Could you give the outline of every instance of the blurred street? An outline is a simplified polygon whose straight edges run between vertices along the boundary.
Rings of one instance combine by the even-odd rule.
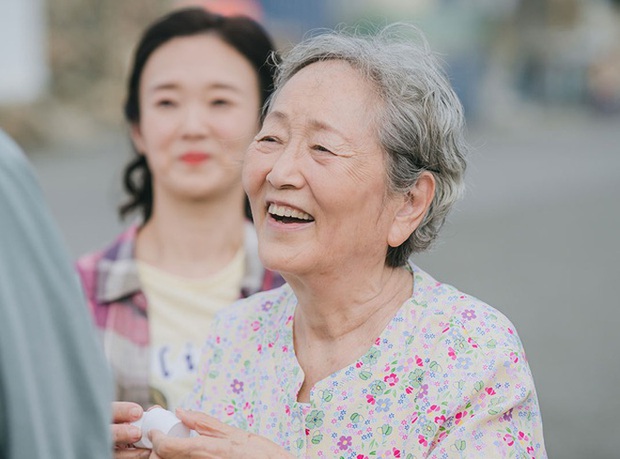
[[[616,338],[620,321],[620,296],[618,289],[620,250],[620,118],[557,111],[520,116],[515,124],[477,126],[470,129],[471,151],[467,194],[451,216],[434,251],[417,258],[417,263],[436,277],[482,299],[506,314],[515,324],[524,343],[534,375],[542,410],[548,456],[567,459],[609,459],[618,457],[617,435],[620,400],[615,390],[620,386],[620,341]],[[121,198],[121,170],[130,153],[123,132],[111,132],[87,143],[60,149],[30,152],[45,193],[74,257],[107,243],[122,229],[115,212]]]

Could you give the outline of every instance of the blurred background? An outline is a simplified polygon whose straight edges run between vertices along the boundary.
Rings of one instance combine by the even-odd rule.
[[[74,257],[110,242],[123,226],[115,214],[121,198],[121,171],[131,154],[122,115],[127,67],[141,30],[158,15],[185,4],[200,4],[225,14],[245,13],[263,22],[282,50],[299,41],[309,30],[343,24],[386,24],[400,19],[420,26],[443,61],[466,110],[471,148],[467,195],[451,215],[435,248],[415,260],[434,276],[480,298],[502,311],[514,322],[526,347],[541,403],[548,456],[571,459],[608,459],[620,457],[620,395],[620,343],[617,337],[620,324],[620,240],[620,0],[205,0],[201,1],[139,0],[106,3],[98,0],[4,0],[0,5],[0,126],[21,144],[37,169],[45,193]]]

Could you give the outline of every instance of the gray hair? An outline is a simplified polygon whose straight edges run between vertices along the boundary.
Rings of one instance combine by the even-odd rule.
[[[324,33],[306,39],[287,52],[278,66],[274,92],[266,107],[267,111],[282,88],[298,71],[315,62],[330,60],[343,60],[359,71],[376,89],[382,104],[378,118],[379,141],[387,155],[388,191],[395,193],[409,193],[424,170],[433,174],[436,182],[435,194],[429,209],[422,222],[404,243],[397,247],[388,247],[386,263],[393,267],[404,265],[410,255],[427,249],[436,238],[453,204],[462,194],[464,189],[463,178],[466,166],[465,157],[467,148],[464,138],[464,119],[462,107],[439,63],[421,32],[413,26],[400,23],[385,27],[374,35],[363,35],[358,32],[343,29]]]

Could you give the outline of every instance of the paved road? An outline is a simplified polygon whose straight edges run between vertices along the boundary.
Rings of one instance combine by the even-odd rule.
[[[469,135],[474,149],[470,161],[468,193],[451,217],[435,250],[418,258],[418,263],[441,280],[447,281],[495,306],[513,320],[524,342],[536,383],[542,408],[547,448],[551,457],[570,459],[608,459],[620,457],[619,433],[620,343],[617,337],[620,324],[620,241],[620,119],[540,113],[507,127],[475,127]],[[112,133],[82,145],[31,154],[41,182],[74,256],[108,242],[121,227],[115,217],[115,206],[121,198],[119,185],[122,166],[129,154],[127,145],[120,135]]]

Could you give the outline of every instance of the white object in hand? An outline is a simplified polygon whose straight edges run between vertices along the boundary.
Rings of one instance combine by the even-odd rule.
[[[148,437],[149,431],[153,429],[162,431],[166,435],[174,437],[185,438],[190,437],[191,430],[186,426],[171,412],[159,407],[155,407],[145,412],[141,419],[131,424],[141,428],[142,434],[141,439],[133,445],[137,447],[151,449],[153,445]]]

